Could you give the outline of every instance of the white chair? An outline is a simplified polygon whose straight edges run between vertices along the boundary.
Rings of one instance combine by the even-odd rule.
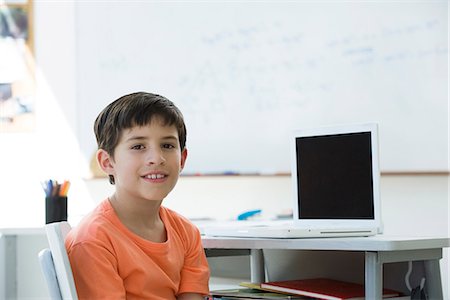
[[[75,285],[71,268],[66,249],[64,244],[64,240],[67,234],[71,229],[70,224],[64,221],[62,222],[56,222],[45,225],[46,233],[50,248],[48,248],[41,250],[38,256],[45,279],[49,290],[50,296],[52,300],[78,300]]]

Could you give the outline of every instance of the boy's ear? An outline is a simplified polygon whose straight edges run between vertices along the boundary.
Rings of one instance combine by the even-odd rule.
[[[185,165],[186,160],[187,158],[188,152],[186,148],[185,147],[181,153],[181,165],[180,172],[182,171]]]
[[[108,175],[113,175],[114,170],[113,165],[113,160],[109,153],[103,149],[102,149],[97,150],[96,158],[97,156],[97,161],[101,169]]]

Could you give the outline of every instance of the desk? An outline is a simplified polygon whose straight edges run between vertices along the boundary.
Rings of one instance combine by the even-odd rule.
[[[203,236],[202,240],[207,256],[250,255],[251,271],[251,280],[255,282],[264,282],[265,274],[263,254],[262,249],[311,250],[357,251],[363,252],[365,257],[365,287],[366,299],[382,299],[383,263],[389,263],[411,261],[423,261],[425,270],[427,292],[430,300],[443,298],[439,261],[442,257],[442,248],[450,246],[450,239],[441,237],[411,237],[378,235],[371,237],[333,238],[301,239],[272,239],[250,238],[232,238]]]

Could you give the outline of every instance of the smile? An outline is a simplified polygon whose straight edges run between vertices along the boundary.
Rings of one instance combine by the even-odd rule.
[[[166,175],[162,174],[151,174],[144,176],[144,178],[151,179],[161,179],[167,177]]]

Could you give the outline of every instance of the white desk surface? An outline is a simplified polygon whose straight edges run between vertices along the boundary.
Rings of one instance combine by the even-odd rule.
[[[353,237],[319,238],[281,239],[259,238],[236,238],[222,237],[202,236],[202,243],[205,248],[215,249],[286,249],[309,250],[342,250],[365,251],[386,251],[409,250],[432,249],[450,247],[450,238],[439,236],[425,236],[421,237],[409,236],[379,235],[368,237]],[[44,227],[28,228],[0,228],[0,235],[45,235],[45,231]]]
[[[360,251],[386,251],[409,250],[432,249],[450,247],[450,238],[439,236],[403,236],[385,235],[384,234],[367,237],[354,237],[320,238],[285,239],[251,238],[234,238],[224,237],[202,236],[202,243],[205,248],[216,249],[285,249],[308,250],[337,250]],[[40,235],[45,234],[45,230],[43,226],[42,227],[26,228],[0,228],[0,235]]]
[[[202,236],[202,241],[204,248],[213,249],[282,249],[305,250],[335,250],[358,251],[388,251],[411,250],[432,249],[450,247],[450,238],[439,236],[431,237],[433,236],[424,237],[375,235],[377,236],[365,237],[312,238],[294,239],[279,239],[257,238],[236,238],[222,237]]]
[[[0,228],[0,236],[3,235],[15,236],[22,235],[46,235],[44,226],[40,227],[18,228]]]

